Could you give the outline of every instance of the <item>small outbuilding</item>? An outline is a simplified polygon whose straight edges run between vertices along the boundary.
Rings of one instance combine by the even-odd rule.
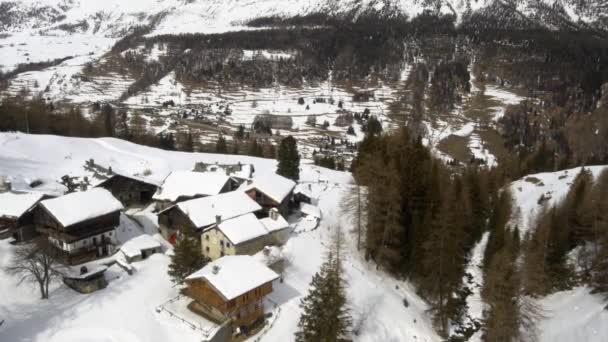
[[[71,288],[80,293],[87,294],[100,290],[107,287],[108,283],[105,277],[105,273],[108,267],[104,266],[97,266],[90,269],[85,266],[81,266],[79,272],[73,272],[66,275],[63,278],[64,283]]]
[[[123,246],[119,249],[124,256],[126,261],[129,263],[135,262],[147,259],[150,255],[162,252],[162,247],[159,241],[150,236],[146,234],[143,234],[132,239],[123,244]]]

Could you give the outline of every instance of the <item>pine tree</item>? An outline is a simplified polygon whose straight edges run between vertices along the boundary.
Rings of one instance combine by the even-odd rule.
[[[228,150],[226,139],[220,134],[216,143],[215,151],[216,153],[225,154],[229,151]]]
[[[343,241],[340,230],[338,229],[331,248],[319,272],[314,275],[310,287],[309,294],[301,300],[302,313],[295,336],[296,342],[326,342],[349,341],[348,337],[351,324],[351,319],[347,304],[347,300],[345,292],[346,283],[344,279],[342,263]]]
[[[195,232],[190,228],[186,228],[182,233],[180,238],[178,239],[174,248],[174,253],[171,257],[168,273],[172,281],[177,284],[181,284],[186,277],[202,268],[207,264],[208,260],[201,255],[199,238]]]
[[[299,181],[299,176],[300,156],[298,151],[296,139],[291,136],[288,136],[281,141],[278,153],[278,165],[277,174],[278,174],[291,179],[295,181]]]

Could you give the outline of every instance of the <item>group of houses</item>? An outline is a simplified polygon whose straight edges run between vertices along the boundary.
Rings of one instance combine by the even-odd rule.
[[[264,321],[263,298],[272,291],[272,283],[279,278],[278,274],[251,256],[270,246],[279,246],[286,242],[292,232],[286,217],[301,203],[310,203],[310,198],[305,191],[296,191],[296,182],[278,175],[264,175],[253,177],[254,169],[252,165],[241,164],[229,165],[197,163],[192,171],[174,171],[159,183],[144,178],[118,173],[114,173],[91,189],[55,197],[40,194],[16,192],[9,188],[0,193],[0,238],[12,237],[16,243],[26,242],[36,237],[41,237],[56,249],[60,257],[66,264],[75,265],[110,256],[119,250],[127,263],[136,262],[161,251],[161,243],[146,234],[120,245],[116,235],[122,213],[128,208],[153,206],[158,218],[159,234],[170,243],[175,244],[188,231],[200,239],[201,255],[212,261],[186,279],[187,288],[186,292],[193,302],[187,307],[206,318],[220,324],[230,321],[235,331],[241,333],[250,331]],[[80,292],[87,293],[107,285],[103,277],[104,267],[89,269],[81,267],[79,271],[65,277],[64,282]]]

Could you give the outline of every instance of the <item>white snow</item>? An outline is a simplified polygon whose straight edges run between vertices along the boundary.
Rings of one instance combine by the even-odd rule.
[[[300,206],[300,212],[310,217],[321,219],[322,217],[321,210],[320,212],[319,208],[313,205],[305,203],[301,203]]]
[[[14,219],[20,218],[22,215],[38,203],[42,199],[43,195],[39,193],[20,193],[7,192],[3,193],[0,193],[0,217],[4,217]]]
[[[210,196],[219,194],[229,180],[229,177],[224,174],[213,172],[173,171],[166,179],[154,195],[152,199],[159,200],[165,200],[174,202],[180,197]]]
[[[285,198],[292,192],[296,185],[296,183],[292,180],[276,174],[265,174],[258,176],[256,175],[253,179],[253,183],[248,186],[246,191],[254,188],[263,193],[270,198],[278,203],[282,203]]]
[[[568,342],[572,341],[599,342],[606,341],[608,334],[608,310],[605,309],[607,302],[601,295],[594,295],[590,293],[592,289],[585,287],[577,287],[571,290],[560,292],[550,295],[542,299],[539,304],[541,305],[545,319],[542,319],[538,327],[539,334],[539,341],[544,342]]]
[[[270,218],[272,217],[267,217],[260,220],[260,221],[269,232],[273,232],[282,230],[288,228],[289,228],[289,223],[280,215],[275,219]]]
[[[180,288],[173,286],[167,275],[168,255],[158,254],[133,265],[134,275],[130,276],[117,266],[110,267],[105,275],[111,284],[105,289],[89,295],[80,295],[60,284],[53,285],[50,301],[40,301],[33,286],[17,286],[17,279],[4,273],[3,267],[9,263],[15,247],[0,240],[0,317],[7,320],[0,328],[0,336],[8,341],[54,342],[98,341],[129,342],[199,342],[207,337],[197,321],[192,321],[195,327],[181,320],[191,321],[188,311],[174,300],[173,316],[166,311],[156,312],[165,303],[178,297]],[[270,252],[284,257],[285,269],[282,275],[283,283],[274,283],[274,292],[267,297],[272,303],[265,306],[273,312],[272,325],[259,336],[261,342],[292,341],[301,312],[300,299],[307,294],[312,276],[317,272],[335,227],[344,226],[348,248],[345,252],[345,265],[348,298],[359,334],[354,339],[363,342],[388,341],[421,342],[438,342],[442,339],[434,332],[426,303],[416,295],[415,289],[407,282],[399,281],[375,269],[355,248],[356,238],[349,230],[350,222],[339,210],[343,193],[352,183],[351,174],[302,163],[300,175],[301,181],[310,185],[311,196],[318,200],[318,207],[324,218],[316,230],[298,230],[280,250]],[[91,173],[83,168],[84,161],[94,157],[97,163],[137,175],[149,169],[151,178],[160,180],[171,171],[190,169],[197,162],[228,164],[253,163],[257,174],[275,174],[277,160],[228,155],[171,152],[137,145],[115,139],[86,139],[7,133],[0,133],[0,173],[11,177],[14,187],[28,187],[24,179],[42,179],[49,188],[63,175],[91,177]],[[155,234],[158,228],[149,208],[140,213],[131,215],[142,227],[123,219],[117,231],[119,241],[126,241],[145,232]],[[291,217],[293,226],[299,226],[299,218]],[[205,216],[215,223],[215,212]],[[403,299],[407,299],[409,306],[403,306]],[[193,206],[192,215],[199,211]]]
[[[161,246],[160,242],[151,237],[150,235],[142,234],[124,243],[120,250],[129,258],[140,256],[142,251],[151,249],[160,248]]]
[[[220,216],[221,220],[226,220],[249,213],[253,213],[262,209],[260,205],[252,199],[246,194],[239,191],[233,191],[228,193],[182,202],[176,205],[187,215],[195,226],[201,228],[216,223],[216,216]]]
[[[225,256],[208,264],[200,270],[187,277],[186,280],[203,279],[207,280],[226,300],[231,300],[243,294],[267,283],[276,280],[279,276],[273,271],[250,256],[243,255],[237,256]]]
[[[62,224],[64,228],[91,219],[122,210],[124,206],[108,191],[101,188],[96,188],[82,192],[76,192],[52,199],[42,201],[41,204],[50,214]]]
[[[258,238],[259,237],[269,234],[269,232],[253,213],[249,213],[244,215],[229,219],[222,222],[217,226],[220,231],[235,245]]]
[[[542,205],[539,205],[539,200],[544,196],[546,205],[551,206],[556,204],[567,195],[571,185],[576,177],[582,169],[580,167],[567,170],[529,175],[510,184],[510,188],[514,202],[514,208],[513,210],[516,214],[512,223],[513,226],[517,225],[522,235],[522,236],[531,229],[531,225],[537,213],[542,209]],[[586,167],[596,178],[607,167],[605,166],[592,166]]]

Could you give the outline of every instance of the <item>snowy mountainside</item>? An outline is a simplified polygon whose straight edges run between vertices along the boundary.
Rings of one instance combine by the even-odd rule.
[[[339,213],[343,192],[349,188],[352,179],[351,174],[303,164],[300,183],[310,184],[311,193],[324,218],[316,230],[307,222],[295,220],[295,232],[283,249],[287,262],[283,284],[276,284],[270,300],[278,306],[273,311],[273,324],[259,335],[260,341],[292,341],[301,312],[300,299],[306,295],[313,274],[317,272],[335,227],[342,226],[347,237],[345,266],[350,307],[357,329],[356,341],[374,341],[437,342],[441,340],[434,332],[426,303],[416,295],[412,286],[375,270],[374,266],[366,262],[356,249],[356,236],[350,230],[349,220]],[[168,255],[155,255],[143,262],[134,264],[134,276],[127,275],[115,265],[106,273],[110,282],[108,288],[87,296],[78,295],[59,283],[52,289],[50,300],[41,303],[32,293],[37,290],[29,286],[17,286],[17,279],[2,272],[2,268],[9,262],[13,246],[0,240],[0,317],[6,321],[0,328],[0,338],[12,341],[60,342],[93,341],[133,342],[200,341],[204,339],[199,332],[166,314],[157,312],[155,308],[178,295],[178,289],[171,284],[167,272]],[[39,178],[44,184],[35,190],[54,192],[62,190],[56,180],[63,175],[94,178],[94,173],[84,168],[85,161],[94,158],[96,164],[155,180],[161,179],[170,171],[191,169],[195,162],[252,163],[255,167],[255,176],[275,172],[276,160],[230,155],[171,152],[137,145],[116,139],[87,139],[8,133],[0,133],[0,175],[9,177],[15,189],[30,190],[28,183]],[[154,217],[151,212],[143,211],[139,214],[151,221]],[[154,233],[156,229],[145,229],[145,233]]]
[[[428,1],[416,0],[281,0],[257,0],[253,1],[233,0],[143,0],[126,1],[114,0],[105,1],[67,0],[31,0],[13,1],[9,0],[0,2],[4,14],[0,18],[0,32],[11,33],[27,31],[70,32],[91,33],[114,37],[121,37],[134,25],[154,25],[153,34],[173,34],[190,32],[205,33],[216,33],[243,29],[243,25],[256,18],[276,16],[286,18],[317,13],[333,15],[359,15],[363,13],[375,13],[381,16],[406,15],[411,18],[416,16],[427,10],[437,13],[453,14],[460,18],[488,7],[499,5],[507,6],[530,20],[537,20],[537,24],[544,24],[543,20],[550,16],[559,17],[573,23],[581,22],[590,23],[606,21],[608,7],[600,0],[588,1],[584,3],[571,0],[435,0]]]

